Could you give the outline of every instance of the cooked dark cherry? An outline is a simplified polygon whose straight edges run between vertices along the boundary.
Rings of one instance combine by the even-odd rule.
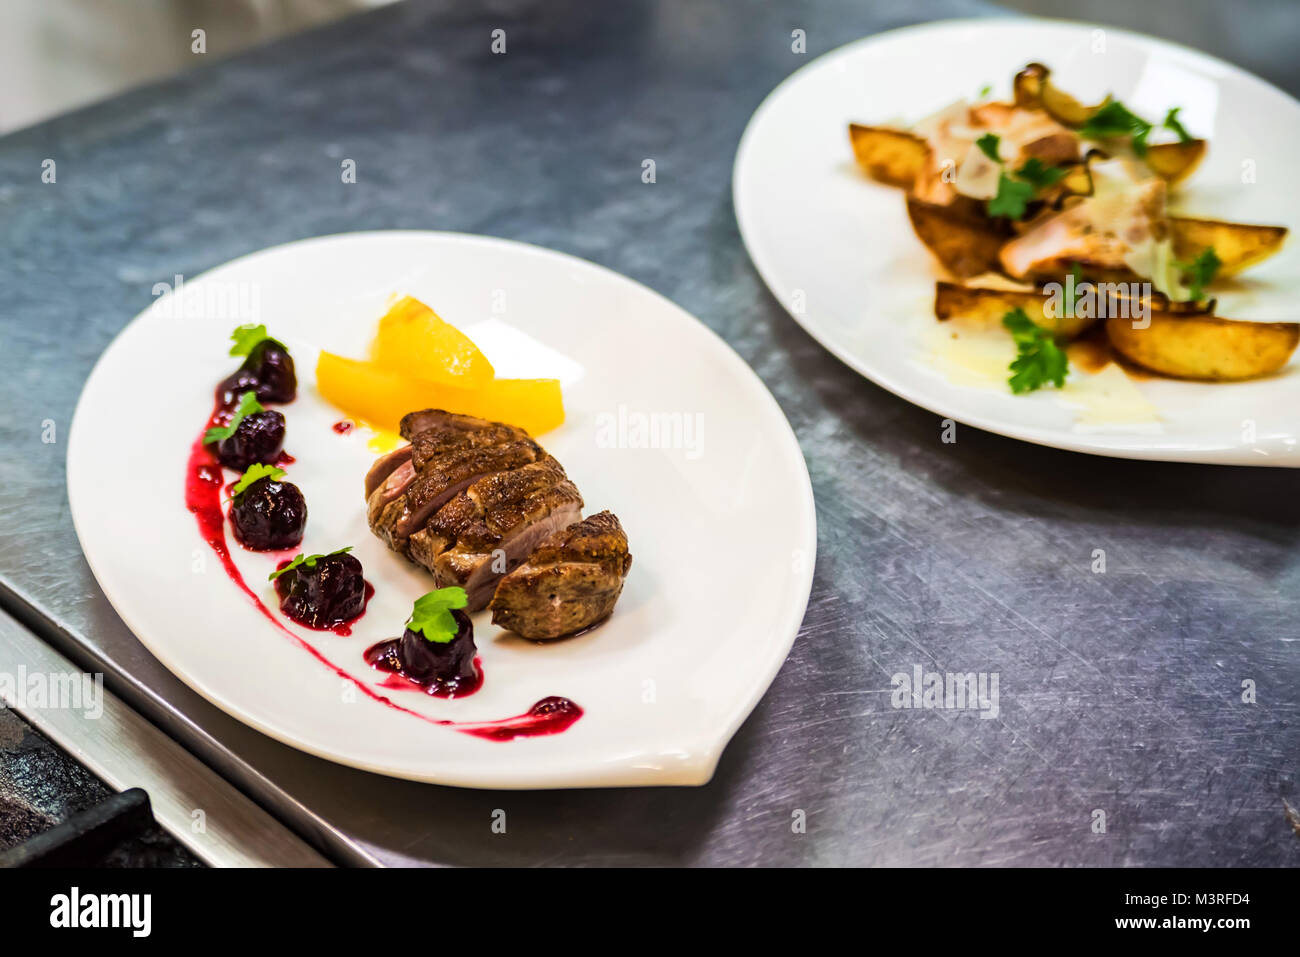
[[[431,642],[421,633],[407,629],[400,638],[384,641],[367,650],[364,657],[369,664],[384,671],[395,672],[425,689],[428,693],[441,697],[453,697],[471,694],[481,686],[482,676],[476,665],[477,650],[474,642],[472,621],[464,610],[451,610],[459,630],[450,642]]]
[[[318,558],[312,566],[302,564],[275,578],[275,589],[280,598],[280,608],[285,615],[311,628],[327,629],[352,620],[364,612],[366,601],[366,587],[361,561],[349,554],[334,554]]]
[[[271,410],[250,414],[241,421],[234,434],[218,443],[218,457],[222,465],[241,472],[254,463],[275,464],[279,458],[285,436],[286,424],[284,416],[280,412]]]
[[[264,339],[254,346],[242,365],[217,387],[222,404],[232,406],[243,392],[253,390],[259,401],[284,403],[295,399],[297,382],[293,359],[282,344],[272,339]]]
[[[260,551],[279,550],[294,547],[301,543],[307,518],[307,508],[301,492],[294,484],[266,477],[252,483],[231,503],[230,516],[235,537],[247,548]]]
[[[475,681],[477,677],[474,661],[477,649],[473,637],[473,628],[470,616],[458,608],[451,612],[458,625],[457,635],[450,642],[432,642],[421,633],[407,629],[399,640],[399,650],[403,673],[409,678],[421,684],[428,684],[436,680],[446,686]]]

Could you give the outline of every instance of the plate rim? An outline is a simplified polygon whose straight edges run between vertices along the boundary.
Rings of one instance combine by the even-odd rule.
[[[138,642],[184,685],[234,720],[287,746],[337,764],[393,778],[440,785],[489,790],[551,790],[606,787],[702,786],[711,780],[724,750],[773,684],[797,638],[811,598],[817,551],[817,526],[815,502],[808,465],[790,421],[758,373],[713,329],[679,304],[640,281],[604,265],[562,251],[511,238],[455,231],[414,229],[365,229],[310,236],[256,249],[210,267],[186,281],[188,287],[247,260],[296,247],[377,238],[411,238],[494,247],[507,247],[519,253],[596,271],[610,279],[630,285],[701,328],[760,401],[765,401],[783,427],[776,434],[799,461],[797,470],[803,545],[808,559],[794,576],[794,594],[803,596],[790,604],[777,634],[784,636],[763,673],[748,693],[731,707],[721,732],[691,739],[683,760],[668,762],[648,776],[627,762],[584,765],[577,775],[584,779],[559,782],[515,772],[480,774],[417,773],[376,762],[350,758],[319,748],[272,722],[263,721],[238,707],[198,677],[189,674],[149,640],[120,600],[104,583],[108,574],[85,546],[90,523],[73,474],[89,474],[79,463],[77,437],[87,415],[85,398],[122,344],[125,334],[156,305],[156,298],[132,317],[114,335],[95,362],[82,387],[70,424],[65,465],[65,482],[71,518],[81,551],[102,594]]]
[[[896,382],[841,345],[808,314],[801,318],[780,291],[775,279],[776,269],[766,257],[755,252],[757,231],[747,216],[741,196],[742,166],[752,150],[751,141],[759,124],[777,101],[807,71],[826,66],[879,43],[891,43],[906,35],[945,32],[968,28],[999,29],[1042,26],[1102,30],[1135,43],[1152,46],[1251,79],[1300,109],[1300,99],[1244,68],[1193,47],[1130,30],[1098,23],[1064,18],[996,15],[952,18],[915,23],[860,37],[824,52],[789,74],[765,96],[751,115],[739,140],[732,166],[732,203],[741,239],[750,260],[771,295],[794,322],[839,361],[870,382],[910,404],[947,419],[1000,436],[1058,450],[1126,460],[1272,468],[1300,468],[1300,461],[1265,455],[1253,460],[1223,457],[1240,454],[1241,446],[1221,445],[1192,449],[1160,446],[1100,447],[1087,441],[1087,432],[1074,439],[1058,430],[1006,424],[1005,420],[945,407]]]

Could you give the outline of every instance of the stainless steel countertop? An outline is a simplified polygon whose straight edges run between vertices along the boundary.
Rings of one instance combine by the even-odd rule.
[[[862,35],[921,19],[994,11],[969,0],[869,4],[840,0],[789,6],[697,0],[603,4],[514,0],[481,14],[467,6],[400,5],[295,38],[0,139],[0,379],[0,602],[81,664],[105,670],[115,690],[340,860],[393,863],[996,864],[1300,864],[1300,846],[1283,815],[1283,799],[1297,805],[1300,579],[1295,472],[1110,461],[1044,449],[959,427],[957,444],[943,444],[937,419],[864,381],[823,351],[784,314],[758,280],[736,234],[729,177],[739,133],[765,93],[810,57]],[[790,418],[811,468],[821,533],[812,601],[790,659],[703,789],[487,793],[399,782],[332,765],[275,743],[213,709],[163,669],[123,626],[91,578],[71,527],[63,484],[66,428],[93,360],[162,283],[274,243],[336,231],[393,227],[450,229],[506,236],[586,256],[663,292],[719,332],[759,372]],[[891,674],[926,670],[999,672],[999,719],[890,707]],[[358,184],[341,187],[338,164],[356,159]],[[791,29],[807,30],[808,56],[790,52]],[[508,54],[490,54],[490,31],[507,30]],[[41,183],[41,160],[57,160],[57,184]],[[148,426],[144,410],[123,410],[124,427]],[[645,157],[657,160],[657,184],[640,182]],[[507,810],[507,834],[489,829],[496,808]],[[1258,703],[1242,703],[1242,680],[1256,682]],[[1092,572],[1094,549],[1106,550],[1106,573]],[[1106,811],[1106,833],[1093,833],[1094,809]],[[45,420],[55,423],[56,442],[41,442]],[[796,811],[806,812],[806,834],[791,829]]]

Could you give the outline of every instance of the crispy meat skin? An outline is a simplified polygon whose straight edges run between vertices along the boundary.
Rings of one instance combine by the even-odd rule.
[[[405,509],[399,524],[398,532],[406,536],[421,527],[434,512],[473,481],[496,472],[520,467],[535,461],[545,454],[536,443],[530,439],[477,448],[468,448],[429,460],[407,488]]]
[[[567,481],[561,485],[541,491],[530,497],[532,515],[529,521],[521,524],[508,535],[499,537],[489,533],[471,536],[481,541],[497,539],[492,546],[471,544],[463,541],[437,555],[431,568],[440,587],[457,583],[466,589],[470,611],[479,610],[488,603],[502,575],[520,565],[540,541],[581,518],[581,498],[573,484]]]
[[[484,448],[502,444],[509,441],[531,441],[527,433],[520,429],[503,424],[489,423],[482,428],[466,429],[444,426],[436,426],[415,434],[411,439],[412,461],[417,471],[423,471],[428,463],[457,451]]]
[[[493,622],[528,639],[543,640],[571,634],[595,624],[609,615],[618,599],[631,564],[626,535],[616,516],[606,510],[551,535],[529,555],[528,561],[502,579],[490,604]]]
[[[478,480],[447,502],[428,522],[423,530],[416,534],[426,537],[433,547],[435,555],[460,542],[464,544],[478,543],[489,548],[528,516],[524,503],[529,496],[562,483],[572,486],[559,462],[546,454],[542,459],[513,470],[495,473]]]
[[[460,585],[467,589],[470,611],[485,606],[499,577],[522,562],[536,544],[552,532],[580,518],[582,498],[557,461],[551,456],[514,470],[495,473],[477,481],[459,493],[434,514],[425,527],[409,538],[408,557],[432,571],[439,586]]]
[[[372,470],[372,476],[378,475],[393,460],[402,462],[369,494],[367,512],[370,528],[393,549],[408,555],[410,535],[418,533],[434,514],[471,484],[483,478],[519,468],[549,456],[522,430],[508,425],[438,410],[424,410],[403,416],[400,429],[411,441],[405,462],[397,452],[385,457]],[[560,467],[552,458],[554,470]],[[431,556],[426,564],[433,568]],[[374,483],[368,477],[367,488]]]
[[[368,516],[373,531],[391,547],[431,571],[439,587],[456,584],[466,588],[471,612],[492,602],[493,620],[528,638],[552,638],[575,632],[601,620],[612,611],[631,563],[626,537],[616,517],[607,511],[581,521],[582,497],[559,463],[518,427],[431,409],[407,414],[399,429],[410,444],[378,460],[367,475]]]
[[[614,514],[605,510],[567,528],[541,545],[530,558],[530,563],[541,564],[568,561],[579,561],[599,563],[613,562],[630,566],[631,557],[627,552],[627,539],[620,522]],[[626,574],[628,568],[621,568],[620,575]]]
[[[448,412],[437,409],[426,409],[406,414],[399,424],[400,435],[409,441],[418,433],[433,428],[448,428],[469,431],[501,424],[476,417]]]
[[[401,551],[408,526],[415,521],[408,519],[404,501],[401,507],[388,509],[389,505],[409,490],[419,474],[432,462],[446,455],[494,446],[510,440],[529,441],[527,434],[518,428],[471,417],[431,409],[404,416],[400,427],[403,435],[413,440],[408,445],[380,458],[367,474],[366,485],[369,523],[374,531],[393,547]],[[422,499],[414,503],[420,510],[426,506]],[[448,462],[448,467],[455,468],[455,462]]]
[[[511,469],[532,462],[541,451],[532,441],[459,452],[433,462],[413,478],[401,494],[387,500],[379,500],[386,490],[382,487],[372,496],[370,508],[372,530],[395,550],[405,553],[409,536],[420,529],[437,510],[474,481],[498,471]]]

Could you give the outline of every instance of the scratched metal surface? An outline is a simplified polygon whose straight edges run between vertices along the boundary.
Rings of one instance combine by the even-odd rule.
[[[7,851],[109,798],[112,791],[71,756],[46,739],[13,712],[0,705],[0,852]],[[125,834],[112,846],[84,860],[87,865],[115,867],[195,867],[203,864],[152,820],[144,827]]]
[[[807,59],[790,52],[790,30],[806,29],[809,57],[864,34],[921,19],[992,11],[967,0],[918,0],[897,6],[842,0],[791,6],[694,0],[600,4],[497,2],[488,14],[428,5],[393,7],[128,95],[0,140],[0,262],[4,347],[0,352],[0,574],[5,602],[67,651],[110,672],[110,684],[341,859],[392,863],[985,864],[1300,864],[1300,846],[1283,813],[1296,797],[1300,507],[1294,472],[1150,464],[1074,456],[959,428],[955,445],[941,443],[939,422],[847,371],[787,318],[763,288],[740,245],[730,201],[730,169],[739,133],[764,94]],[[44,419],[65,430],[86,373],[113,335],[150,300],[151,285],[274,243],[335,231],[387,227],[453,229],[507,236],[579,254],[632,276],[677,301],[725,337],[770,386],[798,433],[816,488],[820,540],[812,602],[790,659],[704,788],[536,793],[477,792],[397,782],[331,765],[274,743],[213,710],[162,669],[118,621],[81,559],[63,494],[64,443],[41,443]],[[999,717],[891,708],[889,676],[915,667],[999,673]],[[357,160],[359,183],[340,186],[340,158]],[[490,30],[507,29],[508,55],[489,54]],[[42,158],[57,158],[57,184],[39,183]],[[658,183],[641,184],[641,160],[656,159]],[[1256,682],[1258,703],[1242,703],[1242,680]],[[507,811],[506,834],[490,830],[494,809]],[[1092,571],[1094,549],[1105,549],[1106,572]],[[1094,810],[1106,812],[1106,833],[1093,833]]]

